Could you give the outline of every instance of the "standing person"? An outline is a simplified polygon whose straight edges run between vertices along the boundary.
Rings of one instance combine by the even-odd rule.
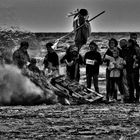
[[[119,43],[122,53],[122,58],[124,59],[125,63],[123,68],[122,75],[122,81],[124,92],[124,100],[126,103],[129,99],[129,90],[127,78],[126,66],[126,62],[125,59],[126,61],[127,51],[128,47],[127,49],[127,43],[128,43],[126,39],[121,39]]]
[[[30,58],[27,49],[28,51],[29,45],[29,43],[25,41],[23,41],[22,43],[21,41],[20,48],[13,53],[13,63],[18,66],[18,68],[22,69],[22,68],[26,67],[27,63],[30,62]]]
[[[127,76],[129,91],[130,96],[129,97],[129,101],[133,103],[133,102],[137,101],[135,102],[139,102],[139,65],[137,59],[137,55],[135,47],[135,43],[134,40],[130,39],[128,41],[128,46],[127,53],[125,58],[126,62],[126,68]],[[134,92],[134,91],[136,88],[136,98]]]
[[[103,60],[106,64],[107,65],[106,72],[106,100],[108,103],[109,99],[110,94],[109,96],[110,92],[110,75],[109,77],[110,73],[110,70],[108,69],[110,62],[110,57],[113,57],[113,52],[114,48],[116,48],[117,47],[118,48],[119,52],[120,56],[121,55],[121,51],[117,46],[118,46],[118,41],[116,39],[112,38],[109,40],[108,47],[109,45],[109,47],[105,53],[103,59]],[[117,91],[116,89],[116,94],[114,96],[116,95],[117,97]]]
[[[124,101],[123,92],[124,94],[123,89],[122,80],[121,76],[121,72],[123,68],[124,60],[120,57],[119,56],[119,50],[116,48],[114,48],[113,53],[113,58],[110,59],[109,67],[108,68],[110,71],[109,78],[110,76],[110,91],[111,99],[115,100],[114,99],[117,101],[117,97],[115,89],[116,84],[117,85],[121,94],[121,99],[122,103]]]
[[[49,42],[49,43],[46,44],[47,52],[46,56],[45,56],[43,64],[44,64],[44,69],[45,71],[47,67],[48,70],[48,73],[57,74],[55,75],[59,74],[59,58],[57,54],[53,48],[52,49],[53,44]]]
[[[87,40],[90,35],[91,31],[90,22],[89,24],[88,19],[89,15],[88,17],[88,11],[85,9],[80,9],[74,18],[73,25],[74,31],[75,29],[75,37],[74,41],[75,39],[75,44],[78,49],[78,52],[82,46],[83,45],[87,43]],[[84,26],[83,26],[77,30],[76,29],[82,25],[84,24]]]
[[[86,72],[87,84],[87,88],[91,88],[91,83],[93,77],[93,80],[95,91],[99,93],[98,80],[99,71],[99,67],[102,63],[101,54],[97,51],[98,47],[96,43],[93,41],[91,41],[89,45],[90,51],[89,51],[85,54],[84,61],[86,65]]]
[[[71,80],[75,80],[75,81],[79,82],[80,78],[80,64],[83,64],[82,56],[78,53],[78,49],[75,45],[71,45],[67,50],[66,53],[60,61],[61,63],[65,63],[66,64],[66,68],[67,78]],[[76,68],[74,67],[79,66]],[[76,77],[75,75],[76,72]]]
[[[137,42],[137,34],[135,33],[130,33],[130,40],[131,38],[134,42],[134,46],[133,46],[136,52],[136,55],[134,59],[135,59],[133,67],[134,69],[133,68],[134,74],[134,81],[133,79],[134,83],[134,87],[136,90],[136,97],[135,102],[139,102],[140,91],[139,80],[139,76],[140,62],[140,48]]]

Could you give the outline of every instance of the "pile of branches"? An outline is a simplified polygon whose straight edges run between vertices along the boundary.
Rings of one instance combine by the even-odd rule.
[[[103,97],[103,96],[92,90],[86,88],[86,86],[82,85],[81,86],[78,82],[69,80],[70,79],[66,79],[64,75],[63,75],[56,77],[50,76],[46,76],[46,75],[42,73],[41,74],[30,72],[32,71],[27,70],[23,72],[25,76],[27,76],[35,85],[40,87],[44,92],[45,100],[44,102],[47,103],[56,103],[58,102],[62,104],[79,104],[88,103],[92,103],[100,101]]]
[[[79,104],[88,103],[92,103],[97,102],[101,100],[102,100],[103,96],[96,92],[90,89],[86,88],[86,86],[84,85],[79,84],[79,82],[75,81],[71,81],[70,79],[66,79],[64,75],[60,76],[57,77],[53,78],[52,77],[51,84],[54,86],[59,89],[65,89],[65,93],[64,91],[65,96],[69,95],[71,98],[75,99],[75,100],[78,104],[81,103]]]

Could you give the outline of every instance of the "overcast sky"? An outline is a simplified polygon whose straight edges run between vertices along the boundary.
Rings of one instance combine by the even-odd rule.
[[[86,8],[89,12],[89,14],[90,18],[91,18],[97,14],[105,10],[106,12],[102,15],[93,21],[91,22],[92,32],[111,32],[118,31],[116,32],[123,31],[136,31],[140,32],[140,0],[0,0],[0,25],[13,26],[15,25],[34,32],[68,32],[72,30],[72,18],[70,18],[66,17],[67,13],[76,9]]]

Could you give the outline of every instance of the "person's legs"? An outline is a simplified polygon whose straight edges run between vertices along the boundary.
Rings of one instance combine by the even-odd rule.
[[[139,69],[136,69],[134,72],[134,77],[133,78],[134,82],[134,86],[136,90],[136,102],[139,102],[140,91],[139,82]]]
[[[110,88],[109,95],[111,99],[114,99],[115,89],[115,78],[110,78],[110,82],[109,80],[110,84]]]
[[[127,101],[129,97],[129,90],[127,78],[127,74],[126,69],[123,69],[122,80],[123,87],[124,95],[124,99]]]
[[[87,88],[91,88],[91,84],[92,76],[91,74],[86,74],[87,86]]]
[[[93,80],[95,91],[99,93],[98,80],[98,74],[94,74],[93,76]]]
[[[109,74],[110,76],[110,72],[107,68],[106,71],[106,99],[108,102],[109,98],[110,94],[109,96],[110,90],[110,79]]]
[[[129,90],[129,98],[130,102],[133,102],[134,100],[134,85],[133,76],[134,76],[133,72],[127,72],[127,78]]]
[[[122,82],[122,78],[120,77],[121,78],[116,78],[116,82],[120,92],[121,96],[121,100],[123,103],[124,99],[124,91]]]

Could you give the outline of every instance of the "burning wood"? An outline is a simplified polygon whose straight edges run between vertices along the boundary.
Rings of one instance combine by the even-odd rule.
[[[48,99],[48,95],[52,95],[52,98],[49,100],[53,100],[56,99],[57,98],[59,103],[64,104],[78,104],[89,103],[93,103],[98,101],[102,99],[104,97],[91,89],[87,89],[84,85],[80,85],[78,82],[67,80],[69,79],[65,79],[65,76],[52,77],[49,77],[43,74],[39,75],[40,74],[29,72],[31,71],[26,71],[26,74],[24,71],[24,75],[26,75],[29,79],[43,90],[46,97],[46,99],[45,103]],[[51,101],[53,102],[55,101]],[[56,96],[58,97],[55,97]]]
[[[68,96],[68,94],[70,98],[75,98],[77,101],[77,103],[91,103],[96,102],[103,98],[103,96],[94,91],[90,89],[87,89],[84,85],[80,85],[78,82],[74,81],[70,81],[69,79],[65,79],[65,76],[58,76],[60,77],[52,78],[51,83],[54,86],[59,89],[66,89],[64,90],[69,92],[66,92],[62,93],[66,95],[64,96]]]

